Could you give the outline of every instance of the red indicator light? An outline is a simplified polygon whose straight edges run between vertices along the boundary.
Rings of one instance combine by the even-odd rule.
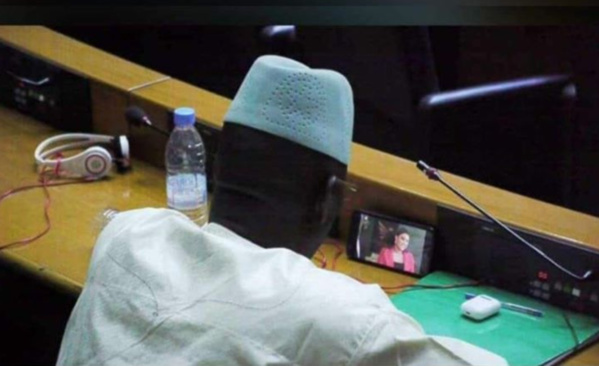
[[[542,280],[547,280],[548,278],[548,276],[547,272],[543,271],[539,271],[538,274],[538,278]]]

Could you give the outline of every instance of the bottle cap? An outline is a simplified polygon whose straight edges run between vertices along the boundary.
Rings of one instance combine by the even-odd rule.
[[[195,124],[195,111],[193,108],[185,107],[181,107],[174,110],[174,123],[176,127],[189,126]]]

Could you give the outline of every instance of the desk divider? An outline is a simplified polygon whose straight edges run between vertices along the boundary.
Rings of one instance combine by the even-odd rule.
[[[92,80],[92,95],[94,106],[94,125],[98,131],[106,133],[131,131],[123,116],[124,108],[132,102],[144,102],[148,107],[160,112],[155,113],[158,124],[165,122],[169,112],[183,104],[196,108],[198,119],[212,127],[220,128],[230,101],[226,98],[127,61],[43,27],[35,26],[0,26],[0,41],[29,54]],[[414,162],[354,143],[349,169],[349,179],[358,185],[359,192],[352,198],[347,199],[340,219],[341,237],[346,238],[349,225],[349,218],[352,210],[357,208],[380,212],[389,215],[406,216],[430,225],[436,225],[435,207],[437,203],[472,212],[473,210],[439,185],[426,179],[415,167]],[[594,217],[518,195],[450,174],[445,177],[499,218],[507,223],[544,234],[563,237],[583,245],[599,248],[599,218]],[[142,153],[134,150],[134,154],[157,166],[163,165],[158,153]],[[156,151],[160,151],[161,146],[151,146]]]

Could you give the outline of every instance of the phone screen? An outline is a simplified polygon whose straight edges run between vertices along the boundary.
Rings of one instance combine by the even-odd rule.
[[[434,231],[432,227],[414,223],[405,220],[381,216],[366,212],[356,211],[354,214],[347,249],[348,256],[352,259],[382,267],[387,269],[420,277],[428,273],[430,269],[434,243]]]

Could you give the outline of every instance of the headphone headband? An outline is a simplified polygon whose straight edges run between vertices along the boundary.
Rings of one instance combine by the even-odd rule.
[[[125,171],[129,166],[129,145],[126,136],[115,136],[93,134],[75,133],[69,133],[56,136],[46,139],[38,145],[34,153],[34,157],[38,166],[45,166],[54,168],[59,164],[62,169],[70,174],[86,177],[100,178],[107,174],[113,161],[119,166],[119,171]],[[82,152],[70,157],[60,159],[60,160],[50,158],[51,156],[60,152],[76,149],[86,148],[84,147],[90,147]],[[104,148],[99,146],[93,146],[96,144],[109,144],[114,151],[112,155]],[[61,142],[65,143],[46,150],[48,147]]]

